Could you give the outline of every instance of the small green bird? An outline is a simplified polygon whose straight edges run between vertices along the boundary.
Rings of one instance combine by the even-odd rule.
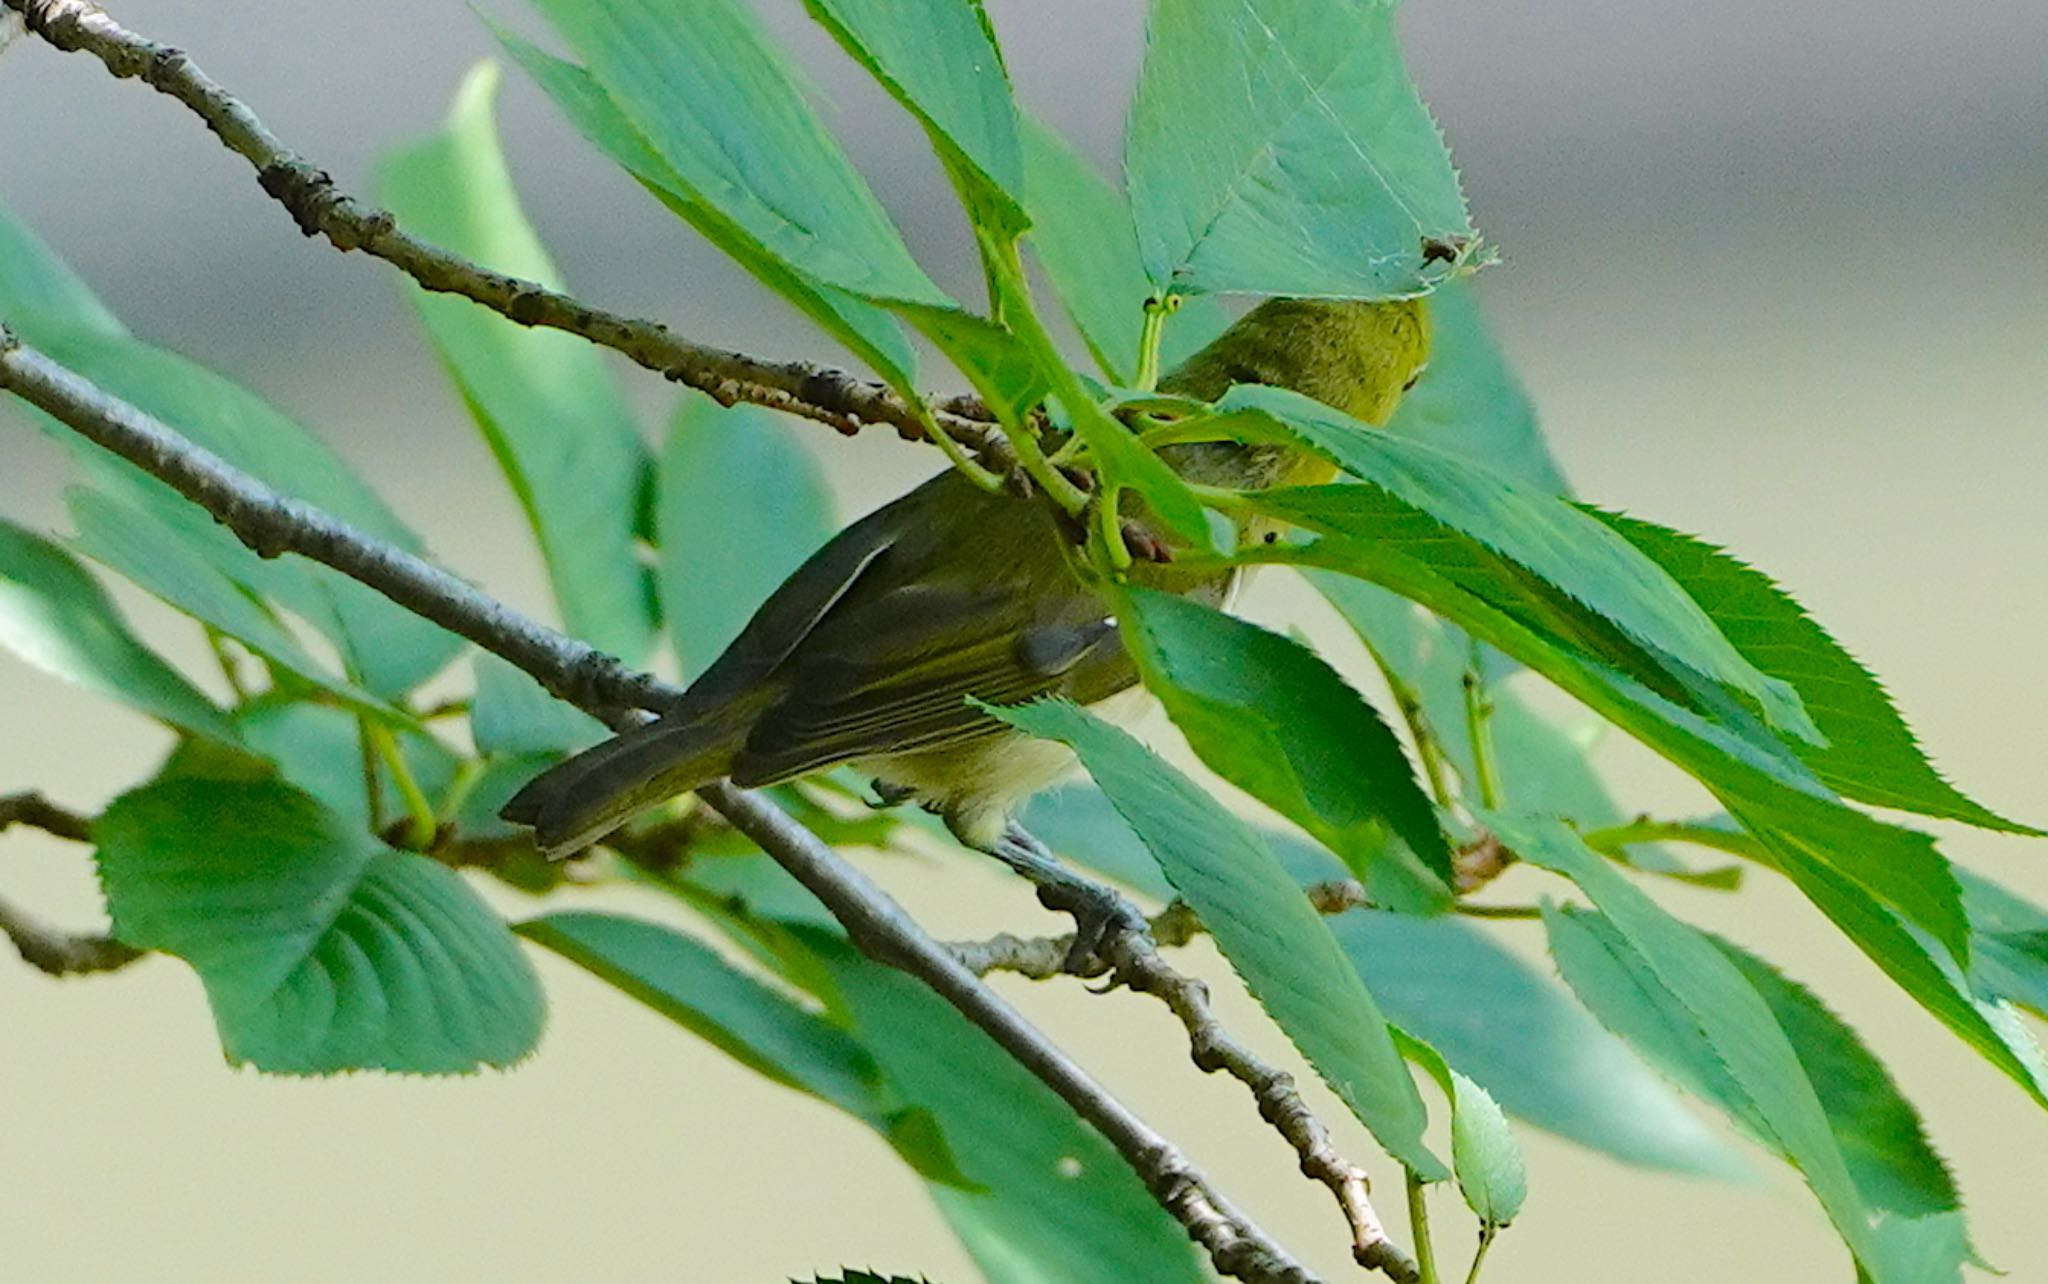
[[[941,817],[963,844],[999,857],[1041,883],[1058,878],[1056,862],[1011,819],[1014,808],[1070,770],[1074,758],[1063,746],[1025,736],[970,706],[969,698],[1002,705],[1054,694],[1091,706],[1136,689],[1139,677],[1105,600],[1080,580],[1069,560],[1068,539],[1045,504],[1007,493],[989,493],[950,470],[849,526],[807,561],[768,598],[735,641],[664,716],[568,759],[528,783],[501,811],[505,819],[533,826],[537,845],[554,857],[591,845],[646,808],[723,776],[744,787],[773,784],[850,762],[872,777],[885,802],[916,801]],[[1212,401],[1238,382],[1290,388],[1374,424],[1383,424],[1426,365],[1430,334],[1422,301],[1360,302],[1277,299],[1262,303],[1161,382],[1161,391]],[[1247,489],[1327,482],[1336,469],[1306,451],[1225,442],[1170,446],[1163,459],[1190,482]],[[1133,567],[1136,582],[1219,606],[1231,595],[1238,573],[1190,572],[1166,562]]]

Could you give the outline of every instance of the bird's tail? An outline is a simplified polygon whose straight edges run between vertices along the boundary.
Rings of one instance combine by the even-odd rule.
[[[502,819],[533,827],[536,846],[550,859],[570,855],[601,839],[647,808],[727,774],[744,735],[744,721],[718,709],[700,718],[671,715],[621,733],[558,764],[530,781],[499,811]]]

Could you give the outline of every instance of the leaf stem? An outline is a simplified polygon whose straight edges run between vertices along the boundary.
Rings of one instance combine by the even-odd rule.
[[[250,694],[242,680],[238,663],[227,647],[225,636],[211,625],[206,625],[205,636],[224,679],[237,705],[246,704]]]
[[[1503,804],[1503,791],[1493,750],[1490,724],[1493,708],[1478,669],[1478,647],[1475,641],[1471,661],[1463,676],[1465,714],[1473,761],[1475,779],[1473,783],[1479,794],[1481,804],[1487,811],[1497,811]]]
[[[1180,299],[1178,295],[1169,294],[1164,296],[1151,296],[1145,301],[1143,319],[1140,333],[1137,365],[1134,374],[1134,386],[1141,391],[1149,392],[1156,388],[1160,373],[1160,352],[1165,320],[1179,307]]]
[[[1437,1267],[1428,1218],[1426,1185],[1414,1170],[1408,1168],[1405,1172],[1408,1212],[1420,1284],[1441,1284],[1441,1277]]]
[[[485,765],[482,759],[470,758],[461,761],[435,815],[439,822],[450,822],[467,801],[484,774]]]
[[[1630,845],[1662,841],[1684,842],[1771,864],[1768,854],[1759,842],[1747,834],[1692,822],[1658,821],[1646,816],[1640,816],[1632,821],[1587,832],[1581,836],[1586,845],[1601,853],[1611,855]]]
[[[1498,1233],[1499,1227],[1483,1223],[1480,1228],[1478,1244],[1465,1280],[1465,1284],[1477,1284],[1487,1254]]]
[[[393,732],[386,726],[366,719],[361,724],[368,742],[390,776],[405,806],[407,816],[406,847],[421,851],[430,845],[438,827],[435,810],[406,762]]]
[[[1440,739],[1428,722],[1419,694],[1381,655],[1368,641],[1367,649],[1388,685],[1400,714],[1415,745],[1431,795],[1441,809],[1452,806],[1452,796],[1448,781],[1446,760]]]

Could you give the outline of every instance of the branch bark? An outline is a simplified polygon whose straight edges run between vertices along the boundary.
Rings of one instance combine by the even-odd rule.
[[[610,721],[623,721],[629,708],[661,709],[680,692],[510,610],[456,577],[269,487],[23,344],[0,325],[0,390],[12,392],[84,436],[156,476],[210,513],[260,556],[293,552],[338,570],[518,666],[555,695]],[[1179,1222],[1221,1275],[1255,1284],[1316,1284],[1316,1277],[1228,1200],[1171,1142],[1132,1112],[922,929],[896,902],[814,835],[758,795],[719,781],[701,795],[818,897],[865,953],[917,977],[978,1026],[1109,1140],[1163,1208]]]
[[[249,107],[201,71],[183,51],[128,31],[98,6],[79,0],[0,0],[0,5],[21,15],[28,30],[61,51],[89,53],[117,78],[135,78],[186,106],[231,150],[255,168],[262,190],[286,209],[305,236],[322,236],[339,251],[361,251],[399,268],[426,290],[462,295],[520,324],[562,330],[614,350],[669,379],[703,391],[726,405],[744,401],[819,421],[849,436],[868,423],[888,424],[908,440],[926,440],[931,421],[963,447],[980,452],[997,471],[1007,471],[1014,458],[991,422],[961,413],[978,408],[970,399],[951,399],[938,409],[915,404],[888,387],[845,371],[808,362],[773,362],[688,341],[659,323],[606,311],[544,286],[483,268],[404,232],[390,212],[342,191],[329,173],[281,142]]]

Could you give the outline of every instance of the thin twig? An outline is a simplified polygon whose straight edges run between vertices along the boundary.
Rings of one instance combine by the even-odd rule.
[[[1369,1199],[1370,1182],[1364,1170],[1338,1153],[1326,1128],[1301,1097],[1291,1075],[1264,1062],[1226,1030],[1213,1011],[1207,985],[1168,966],[1158,947],[1183,945],[1206,930],[1191,908],[1177,899],[1148,921],[1149,932],[1117,932],[1097,950],[1115,983],[1162,1000],[1187,1031],[1193,1063],[1206,1073],[1225,1072],[1249,1088],[1262,1116],[1294,1148],[1302,1173],[1329,1188],[1351,1233],[1354,1261],[1404,1284],[1418,1280],[1417,1267],[1391,1242]],[[1041,980],[1062,973],[1074,937],[1023,939],[1003,933],[988,940],[951,946],[952,954],[977,975],[1003,969]],[[1336,913],[1368,903],[1362,884],[1340,879],[1304,889],[1319,912]]]
[[[620,707],[664,708],[679,692],[517,614],[450,574],[269,487],[22,344],[0,326],[0,389],[6,389],[181,491],[262,555],[293,551],[340,571],[516,665],[558,696],[614,723],[628,721]],[[1316,1278],[1254,1222],[1228,1202],[1178,1148],[1129,1110],[930,936],[875,884],[786,814],[758,795],[719,781],[699,793],[819,898],[865,953],[915,975],[988,1035],[1109,1140],[1155,1198],[1202,1248],[1219,1274],[1256,1284],[1315,1284]]]
[[[91,843],[91,818],[54,804],[38,791],[27,791],[0,797],[0,833],[15,824],[41,830],[59,838],[78,843]]]
[[[81,934],[65,932],[42,923],[4,899],[0,899],[0,930],[13,944],[25,962],[54,977],[110,971],[123,967],[141,957],[144,953],[105,934]]]
[[[723,404],[747,402],[812,419],[850,435],[869,423],[889,424],[905,439],[927,439],[927,414],[955,441],[979,453],[998,471],[1007,471],[1012,456],[991,423],[959,413],[976,403],[956,399],[933,411],[914,405],[885,385],[810,362],[774,362],[690,342],[656,322],[611,313],[530,281],[491,271],[412,236],[398,226],[393,214],[342,191],[328,173],[277,139],[249,107],[203,73],[183,51],[128,31],[98,6],[78,0],[0,0],[23,17],[28,30],[61,51],[90,53],[118,78],[135,78],[187,106],[234,152],[255,168],[262,189],[288,211],[305,236],[322,236],[339,251],[359,250],[394,265],[427,290],[462,295],[522,325],[564,330],[616,351],[673,381],[704,391]]]

